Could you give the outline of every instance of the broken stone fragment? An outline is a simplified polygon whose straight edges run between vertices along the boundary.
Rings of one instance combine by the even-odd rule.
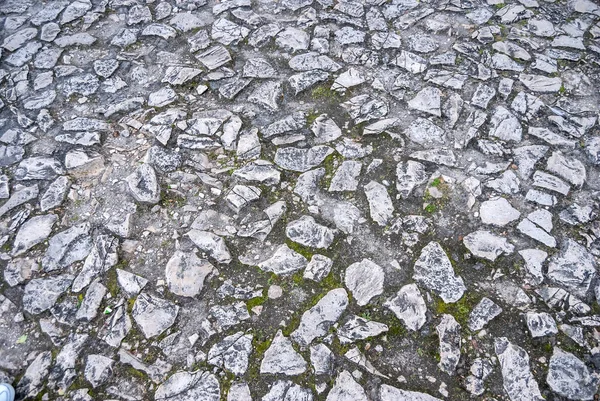
[[[461,353],[461,327],[452,315],[443,314],[441,320],[436,329],[439,339],[440,361],[438,365],[441,370],[452,376],[459,362]]]
[[[263,359],[260,366],[260,373],[281,374],[292,376],[301,374],[306,371],[307,364],[300,354],[295,351],[290,340],[282,335],[281,329],[279,330],[272,341],[270,347],[265,351]]]
[[[242,376],[247,371],[249,360],[249,356],[252,351],[252,335],[238,332],[230,336],[224,337],[223,340],[212,346],[208,353],[207,360],[209,364],[217,366],[229,371],[238,376]]]
[[[383,286],[385,278],[384,270],[378,265],[368,259],[363,259],[362,261],[354,263],[347,267],[344,277],[344,282],[359,306],[367,305],[371,299],[383,293]]]
[[[414,266],[413,279],[420,283],[440,296],[444,302],[449,303],[457,302],[463,295],[466,289],[462,278],[455,275],[453,267],[446,253],[439,243],[432,241],[423,248],[419,257]]]
[[[201,251],[205,252],[219,263],[228,264],[231,262],[232,258],[228,248],[223,238],[210,232],[197,230],[191,230],[186,234],[190,239]]]
[[[305,215],[298,219],[287,224],[286,231],[286,235],[289,239],[302,245],[313,248],[328,249],[334,239],[334,231],[325,226],[318,224],[312,216]]]
[[[200,259],[195,253],[176,251],[175,253],[167,263],[165,270],[166,281],[170,291],[181,296],[193,297],[199,294],[203,288],[206,277],[214,271],[214,267],[206,260]]]
[[[395,314],[397,318],[403,321],[407,328],[413,331],[417,331],[425,324],[426,320],[427,307],[419,289],[416,284],[408,284],[400,289],[395,297],[390,299],[384,303],[384,306],[391,310]]]
[[[503,379],[503,386],[511,401],[525,400],[540,401],[544,400],[540,392],[539,387],[530,369],[529,356],[526,351],[522,348],[509,342],[507,338],[500,337],[495,340],[495,352],[499,360]]]
[[[154,394],[155,401],[194,401],[198,400],[215,401],[219,401],[221,392],[218,379],[212,374],[199,370],[194,372],[181,371],[176,373],[171,376],[157,388]]]
[[[514,250],[514,246],[509,243],[507,239],[499,236],[488,231],[482,230],[477,231],[469,234],[463,238],[463,242],[466,248],[476,256],[489,260],[493,262],[502,254],[511,254]]]
[[[283,275],[290,274],[305,268],[308,262],[305,257],[289,248],[285,243],[284,245],[279,246],[272,256],[268,259],[258,264],[261,269],[265,271],[274,273],[278,275]]]
[[[178,306],[167,300],[145,293],[141,293],[136,299],[131,313],[133,318],[140,328],[147,339],[152,338],[161,334],[175,323],[179,310]]]
[[[149,164],[144,163],[137,168],[135,172],[130,175],[126,178],[130,192],[136,201],[142,203],[157,204],[160,200],[160,188],[155,171]]]
[[[337,321],[348,305],[348,296],[346,292],[343,288],[338,288],[330,291],[313,307],[303,313],[298,327],[291,335],[292,340],[302,346],[308,346],[315,338],[324,336],[332,325]]]
[[[584,400],[591,399],[597,391],[600,380],[600,377],[595,373],[590,373],[587,366],[576,356],[557,347],[554,347],[553,355],[550,359],[548,372],[546,380],[551,389],[562,396],[572,400]]]

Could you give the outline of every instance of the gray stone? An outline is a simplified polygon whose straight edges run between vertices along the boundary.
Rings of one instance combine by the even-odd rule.
[[[55,214],[47,214],[33,217],[23,224],[18,231],[13,244],[12,255],[17,256],[24,253],[36,245],[44,241],[50,234],[54,225],[58,218]]]
[[[262,399],[262,401],[313,401],[313,395],[310,389],[302,387],[301,386],[290,381],[279,380],[270,387],[269,391]]]
[[[113,311],[107,325],[104,326],[98,336],[109,345],[113,347],[118,348],[123,340],[132,328],[131,320],[124,305],[121,305]]]
[[[502,106],[498,106],[495,111],[490,123],[490,128],[489,135],[496,137],[502,140],[520,142],[522,135],[522,127],[518,120],[512,113]]]
[[[341,105],[354,120],[355,124],[359,124],[374,119],[378,119],[383,117],[387,114],[389,110],[387,102],[379,98],[375,98],[367,94],[356,96],[341,104]]]
[[[160,188],[156,174],[152,166],[148,164],[144,163],[137,168],[135,172],[128,176],[126,179],[131,194],[135,200],[141,203],[155,204],[160,201]]]
[[[268,259],[258,264],[261,269],[265,271],[274,273],[278,275],[285,275],[294,273],[305,268],[308,262],[305,257],[289,248],[287,245],[284,244],[279,246],[273,255]]]
[[[427,308],[424,300],[416,284],[408,284],[400,289],[395,297],[385,302],[384,306],[391,310],[395,314],[397,318],[403,321],[407,328],[413,331],[417,331],[425,324]]]
[[[461,353],[461,327],[452,315],[443,314],[441,320],[436,329],[439,339],[440,361],[438,365],[440,369],[450,375],[453,375],[456,368],[459,362]]]
[[[308,149],[304,149],[291,147],[283,148],[278,148],[275,155],[274,162],[283,169],[300,172],[305,172],[317,166],[323,162],[327,156],[333,153],[334,150],[330,147],[325,145],[318,145]]]
[[[302,245],[314,248],[326,249],[330,246],[334,239],[335,234],[333,230],[325,226],[318,224],[312,216],[305,215],[298,219],[289,223],[286,228],[286,235],[289,239]]]
[[[418,162],[409,160],[409,161],[398,163],[396,170],[396,178],[397,176],[396,189],[402,198],[408,198],[414,189],[418,186],[424,184],[427,180],[427,174],[424,165]]]
[[[370,209],[371,218],[380,226],[386,226],[393,216],[394,208],[393,204],[386,187],[381,184],[371,180],[364,188],[365,193]]]
[[[54,366],[51,368],[48,380],[48,387],[51,389],[62,392],[66,391],[77,378],[76,363],[83,348],[89,338],[89,335],[72,333],[67,339],[65,344],[56,357]]]
[[[408,102],[409,108],[424,112],[441,118],[441,92],[439,89],[432,87],[426,87],[417,93],[415,97]]]
[[[377,336],[388,331],[389,327],[385,324],[373,321],[370,321],[359,316],[353,315],[346,320],[344,324],[337,329],[336,334],[341,344],[354,343],[352,342],[363,340]]]
[[[577,159],[564,156],[562,152],[558,151],[554,151],[548,161],[546,166],[547,170],[558,175],[577,187],[581,187],[584,183],[586,179],[586,170],[582,162]]]
[[[520,217],[520,212],[516,209],[504,198],[500,197],[492,200],[482,202],[480,209],[480,215],[481,219],[484,224],[490,224],[498,226],[504,226],[516,220]]]
[[[170,291],[177,295],[191,297],[198,295],[202,290],[206,277],[214,271],[214,267],[206,260],[198,258],[195,253],[176,251],[175,253],[167,263],[165,270],[166,281]]]
[[[420,118],[416,118],[405,131],[405,135],[413,142],[428,147],[432,145],[443,145],[446,141],[445,131],[436,125],[428,119]]]
[[[141,32],[141,36],[157,36],[162,38],[166,40],[173,38],[177,36],[177,31],[173,28],[167,25],[162,24],[158,23],[154,23],[146,26]]]
[[[489,231],[479,230],[469,234],[463,238],[463,242],[466,248],[475,256],[493,261],[503,254],[511,254],[514,250],[514,246],[509,243],[507,239],[496,235]]]
[[[342,135],[342,131],[332,119],[328,118],[326,114],[323,114],[316,118],[311,127],[311,129],[315,136],[315,142],[320,144],[325,143],[331,142],[338,138]]]
[[[482,395],[485,391],[485,381],[488,376],[492,373],[493,367],[490,361],[486,359],[476,358],[470,368],[470,375],[466,378],[465,382],[465,386],[470,393],[474,395]]]
[[[552,257],[549,262],[547,275],[548,279],[571,292],[578,297],[585,298],[596,275],[596,264],[594,258],[584,247],[568,237],[562,244],[559,252]]]
[[[58,176],[64,174],[65,170],[59,161],[50,157],[37,156],[25,159],[20,162],[14,174],[15,180],[53,180]]]
[[[357,161],[348,160],[343,162],[338,168],[333,176],[328,190],[332,192],[355,191],[358,185],[358,179],[360,175],[362,167],[362,163]]]
[[[24,398],[34,397],[42,391],[47,375],[49,374],[52,363],[52,356],[51,351],[44,351],[39,353],[29,365],[20,380],[16,388],[17,393]]]
[[[503,379],[503,386],[511,401],[529,400],[534,401],[541,401],[545,399],[541,395],[538,385],[530,369],[529,362],[529,357],[526,351],[522,348],[509,342],[507,338],[503,337],[495,338],[495,352],[499,360]]]
[[[220,388],[218,379],[214,375],[203,371],[199,370],[194,372],[181,371],[174,374],[158,387],[154,395],[155,400],[160,401],[194,401],[198,400],[209,401],[220,401]]]
[[[295,351],[290,340],[283,335],[280,329],[274,337],[270,346],[265,352],[260,367],[260,373],[281,374],[292,376],[301,374],[305,372],[307,367],[307,364],[300,354]]]
[[[441,401],[441,400],[430,395],[425,393],[403,390],[384,384],[380,388],[379,392],[381,401]]]
[[[453,267],[446,253],[439,243],[432,241],[423,248],[419,257],[414,266],[413,279],[420,283],[440,296],[444,302],[449,303],[457,302],[463,295],[466,288],[462,278],[455,275]]]
[[[378,265],[368,259],[363,259],[362,261],[354,263],[347,267],[344,277],[344,282],[359,306],[364,306],[368,304],[371,299],[383,293],[383,286],[385,279],[384,270]]]
[[[350,373],[344,370],[345,371],[340,372],[335,381],[334,385],[327,396],[326,401],[368,401],[366,393],[362,386],[355,381]]]
[[[97,281],[96,281],[90,285],[82,302],[75,316],[77,320],[83,320],[89,322],[91,322],[97,315],[98,310],[103,299],[107,292],[107,288],[103,285]]]
[[[540,75],[520,74],[519,79],[528,89],[535,92],[548,93],[555,93],[559,91],[562,86],[562,82],[561,78],[557,77],[552,78]]]
[[[205,252],[219,263],[228,264],[231,262],[232,258],[228,248],[223,238],[210,232],[197,230],[191,230],[186,234],[201,251]]]
[[[319,282],[329,274],[332,266],[333,266],[333,261],[329,258],[322,255],[316,254],[312,256],[310,262],[306,266],[303,276],[304,278]]]
[[[586,364],[569,352],[564,351],[557,347],[554,347],[553,355],[550,359],[550,363],[546,380],[552,390],[562,396],[572,400],[584,400],[591,399],[597,391],[600,380],[600,377],[595,373],[590,373]]]
[[[25,287],[25,291],[23,294],[23,309],[32,314],[37,315],[51,308],[61,295],[70,287],[73,280],[73,276],[69,274],[65,274],[60,276],[32,279]]]
[[[249,356],[252,351],[252,335],[238,332],[234,334],[223,338],[224,339],[212,346],[208,353],[207,360],[209,364],[217,366],[230,372],[238,376],[244,375],[247,370],[249,361]]]
[[[89,235],[90,227],[90,223],[85,223],[76,225],[55,235],[49,240],[49,244],[45,254],[42,260],[42,266],[45,272],[62,269],[67,267],[73,263],[82,260],[87,257],[92,249],[92,240]]]
[[[502,308],[496,304],[490,299],[486,297],[483,297],[480,302],[476,305],[470,313],[468,322],[468,326],[470,330],[474,331],[478,331],[484,328],[489,322],[502,313]]]
[[[227,401],[252,401],[250,390],[248,384],[243,382],[234,382],[229,389]]]
[[[210,48],[204,52],[195,56],[204,66],[210,70],[213,70],[224,65],[232,60],[231,56],[227,49],[222,46],[218,45]]]
[[[145,287],[148,282],[148,280],[142,277],[121,269],[116,269],[117,277],[117,281],[122,290],[126,293],[131,297],[137,296],[141,290]]]
[[[550,335],[554,335],[558,333],[558,329],[554,320],[548,313],[536,313],[530,312],[526,314],[526,321],[532,337],[541,337]]]
[[[73,283],[72,288],[73,292],[79,292],[95,279],[99,274],[107,272],[110,268],[117,264],[118,258],[118,240],[114,237],[110,235],[98,235],[90,251],[88,251],[83,267]],[[82,237],[76,241],[84,241],[86,237]],[[78,234],[82,233],[72,233],[69,235]],[[55,245],[60,246],[60,242]],[[71,230],[76,227],[72,227]]]
[[[292,340],[302,346],[307,346],[316,338],[326,335],[329,328],[337,321],[348,305],[348,297],[346,291],[342,288],[338,288],[329,291],[315,306],[303,313],[298,327],[291,335]]]
[[[175,323],[179,311],[179,307],[171,302],[164,299],[153,296],[146,293],[142,293],[136,298],[132,312],[132,317],[138,325],[146,338],[151,338],[161,334]]]

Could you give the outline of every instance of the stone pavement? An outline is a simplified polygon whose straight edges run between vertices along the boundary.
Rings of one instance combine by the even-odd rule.
[[[193,0],[1,0],[0,17],[0,379],[16,386],[19,400],[293,401],[592,400],[600,382],[599,177],[600,5],[588,0]]]

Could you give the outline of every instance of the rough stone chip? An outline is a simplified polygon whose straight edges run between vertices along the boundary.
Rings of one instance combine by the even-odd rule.
[[[359,306],[367,305],[372,298],[380,295],[383,291],[383,287],[385,276],[383,268],[368,259],[363,259],[362,261],[354,263],[347,267],[344,278],[344,282]]]
[[[302,374],[306,371],[307,365],[306,361],[303,358],[293,347],[291,341],[283,335],[280,329],[276,334],[270,346],[265,352],[260,368],[260,373],[282,374],[290,376]]]
[[[439,243],[432,241],[424,247],[416,263],[415,261],[413,278],[427,288],[433,291],[441,297],[444,302],[449,303],[457,302],[463,295],[466,288],[462,278],[455,275],[453,267],[446,253]]]

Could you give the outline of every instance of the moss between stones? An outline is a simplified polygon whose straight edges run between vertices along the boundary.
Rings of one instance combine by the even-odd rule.
[[[463,328],[466,328],[469,316],[471,311],[480,299],[474,294],[470,293],[466,293],[461,299],[454,303],[446,303],[436,296],[434,303],[434,310],[436,315],[448,314],[452,315]]]

